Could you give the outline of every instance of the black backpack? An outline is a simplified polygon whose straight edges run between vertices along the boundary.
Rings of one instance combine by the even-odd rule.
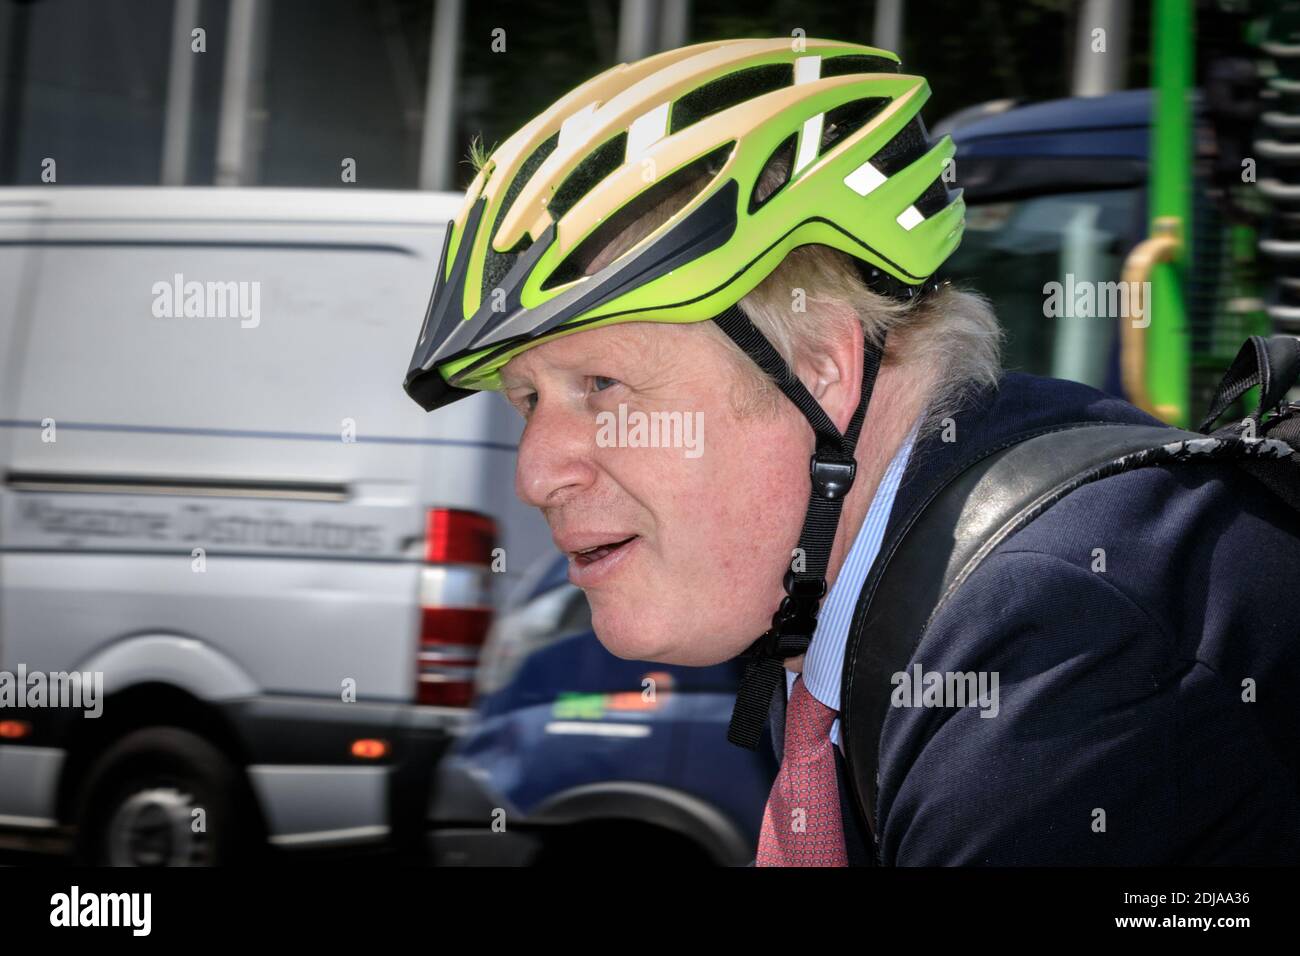
[[[1287,403],[1287,394],[1300,378],[1300,338],[1278,335],[1268,338],[1253,335],[1241,349],[1217,389],[1208,412],[1197,433],[1171,427],[1103,422],[1072,423],[1039,433],[1018,436],[959,464],[922,504],[885,541],[865,581],[849,631],[842,678],[840,713],[847,785],[856,823],[865,824],[878,864],[880,855],[876,810],[880,737],[889,708],[892,675],[905,670],[931,620],[994,548],[1074,490],[1093,481],[1132,469],[1175,462],[1229,461],[1256,477],[1274,494],[1300,514],[1300,403]],[[1220,416],[1252,386],[1260,386],[1260,403],[1247,418],[1210,431]]]

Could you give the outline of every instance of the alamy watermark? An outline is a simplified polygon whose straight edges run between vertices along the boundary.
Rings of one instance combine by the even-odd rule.
[[[1145,328],[1150,325],[1151,282],[1099,281],[1077,280],[1073,273],[1067,273],[1064,282],[1052,281],[1043,284],[1044,297],[1043,313],[1046,318],[1117,318],[1132,317],[1133,328]]]
[[[72,885],[68,892],[53,894],[50,899],[51,911],[49,919],[51,927],[62,928],[88,927],[92,928],[115,927],[130,928],[134,936],[149,936],[151,931],[152,894],[148,892],[120,893],[81,891],[79,885]]]
[[[103,701],[103,672],[56,672],[28,671],[26,665],[19,664],[16,672],[0,671],[0,713],[13,709],[41,708],[79,709],[85,711],[84,717],[95,719],[102,715]]]
[[[629,411],[625,403],[620,403],[617,412],[603,411],[597,415],[598,430],[596,438],[598,447],[626,447],[683,448],[686,458],[699,458],[703,451],[703,412]]]
[[[182,273],[176,273],[171,282],[161,281],[154,283],[150,289],[153,294],[152,313],[156,318],[240,318],[241,328],[257,328],[260,324],[260,281],[186,281]]]
[[[953,708],[979,707],[981,719],[996,717],[1000,709],[998,672],[975,671],[963,672],[925,672],[919,662],[909,671],[895,672],[890,679],[895,688],[891,695],[891,706],[898,707]]]

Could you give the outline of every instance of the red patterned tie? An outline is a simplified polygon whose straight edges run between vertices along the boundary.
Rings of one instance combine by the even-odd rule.
[[[799,675],[794,680],[786,715],[783,759],[767,803],[761,829],[756,858],[756,866],[848,866],[833,746],[828,734],[837,714],[812,696]]]

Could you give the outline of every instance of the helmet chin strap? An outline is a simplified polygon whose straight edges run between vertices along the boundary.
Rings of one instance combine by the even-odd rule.
[[[772,626],[740,655],[747,660],[728,731],[728,741],[746,749],[757,749],[777,684],[783,678],[784,660],[805,653],[815,630],[820,603],[827,590],[825,577],[843,503],[853,484],[856,471],[854,452],[879,369],[884,346],[866,345],[860,400],[845,434],[841,433],[773,346],[735,304],[712,321],[774,379],[779,388],[802,412],[816,433],[816,450],[810,461],[810,498],[799,540],[799,553],[804,557],[799,571],[793,563],[782,579],[786,594],[772,620]]]

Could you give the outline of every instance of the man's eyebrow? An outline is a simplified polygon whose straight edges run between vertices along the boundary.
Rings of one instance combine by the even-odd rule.
[[[589,351],[580,352],[567,357],[553,355],[549,357],[547,367],[559,372],[571,372],[591,365],[593,361],[611,360],[636,363],[638,357],[642,354],[644,346],[640,341],[632,342],[619,340],[613,343],[605,342],[600,350],[594,355]],[[510,362],[499,371],[499,379],[503,389],[529,386],[527,376],[520,378],[508,371]]]

